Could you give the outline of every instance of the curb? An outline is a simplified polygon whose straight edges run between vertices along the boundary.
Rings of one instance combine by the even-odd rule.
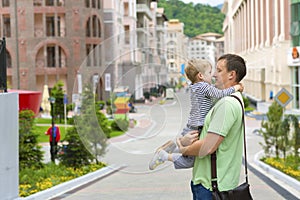
[[[32,195],[25,197],[20,197],[14,200],[38,200],[45,199],[43,200],[54,198],[64,194],[77,188],[85,185],[98,179],[103,178],[119,170],[125,166],[108,166],[94,172],[89,173],[80,177],[74,179],[60,184],[52,187],[43,191],[38,192]]]
[[[263,155],[263,151],[261,151],[256,154],[255,153],[254,161],[255,165],[259,167],[262,171],[268,174],[271,174],[272,176],[285,184],[287,184],[293,191],[288,191],[297,196],[300,195],[299,190],[300,186],[300,182],[297,180],[291,177],[276,169],[268,165],[261,161],[260,160],[260,159]],[[281,185],[283,184],[278,184]],[[294,194],[297,193],[299,194]]]

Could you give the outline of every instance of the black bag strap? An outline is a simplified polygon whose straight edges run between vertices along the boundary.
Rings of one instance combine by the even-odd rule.
[[[246,183],[248,183],[248,176],[247,163],[246,142],[245,125],[244,113],[244,109],[243,105],[241,101],[237,96],[231,95],[229,96],[233,97],[238,100],[241,105],[242,109],[242,123],[243,127],[244,141],[244,149],[245,171],[245,175]],[[211,155],[211,179],[212,187],[213,191],[214,191],[218,190],[217,179],[216,158],[217,160],[216,151],[212,154]]]

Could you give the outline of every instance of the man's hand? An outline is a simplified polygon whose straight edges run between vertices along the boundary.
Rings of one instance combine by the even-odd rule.
[[[187,134],[182,137],[179,138],[180,142],[182,146],[188,146],[190,145],[197,140],[198,140],[198,138],[199,132],[196,130],[194,130],[187,133]]]

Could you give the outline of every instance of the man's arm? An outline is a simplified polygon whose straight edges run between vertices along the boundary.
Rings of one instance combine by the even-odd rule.
[[[195,142],[188,146],[183,146],[180,141],[180,139],[177,139],[177,144],[180,150],[180,151],[183,155],[198,156],[205,156],[213,153],[218,148],[222,141],[223,141],[224,137],[214,133],[211,133],[209,132],[206,137],[200,140],[195,141]]]

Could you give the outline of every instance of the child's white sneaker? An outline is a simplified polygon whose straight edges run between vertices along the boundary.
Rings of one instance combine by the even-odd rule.
[[[151,160],[149,164],[149,169],[152,170],[153,170],[158,166],[162,164],[166,161],[168,160],[168,154],[167,152],[163,150],[160,150],[156,152]]]

